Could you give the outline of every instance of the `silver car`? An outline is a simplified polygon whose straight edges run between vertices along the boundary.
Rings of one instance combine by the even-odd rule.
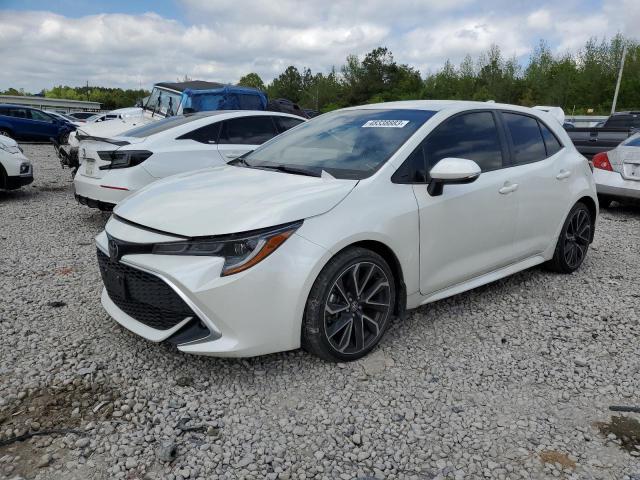
[[[640,132],[633,135],[612,150],[599,153],[593,157],[594,174],[600,206],[606,209],[615,199],[622,202],[629,201],[640,201]]]

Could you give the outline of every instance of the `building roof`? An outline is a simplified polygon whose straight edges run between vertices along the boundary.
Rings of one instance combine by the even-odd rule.
[[[66,106],[80,108],[100,109],[102,103],[98,102],[80,100],[62,99],[38,96],[4,95],[0,95],[0,103],[8,103],[20,105],[26,105],[47,107],[62,106]]]

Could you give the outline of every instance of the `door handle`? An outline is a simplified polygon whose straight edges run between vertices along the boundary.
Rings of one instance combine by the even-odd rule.
[[[229,159],[234,159],[240,156],[242,154],[236,153],[224,153],[224,156]]]
[[[508,194],[514,192],[518,189],[519,185],[514,183],[506,182],[505,181],[505,185],[501,188],[499,189],[499,193],[502,194]]]
[[[567,178],[571,176],[571,171],[565,170],[564,169],[560,171],[556,177],[557,180],[562,180]]]

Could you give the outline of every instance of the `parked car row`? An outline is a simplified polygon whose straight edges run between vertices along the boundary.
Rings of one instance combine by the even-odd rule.
[[[309,114],[295,103],[285,99],[268,100],[265,93],[257,89],[197,80],[199,81],[173,82],[164,82],[154,85],[151,93],[139,107],[118,110],[107,113],[105,119],[95,119],[68,137],[68,142],[54,142],[62,166],[72,168],[74,176],[79,166],[78,149],[80,140],[91,138],[96,139],[113,137],[135,127],[177,115],[206,111],[233,110],[269,111],[293,114],[303,118],[309,118]]]
[[[210,111],[169,116],[110,137],[79,137],[80,168],[74,180],[75,196],[82,205],[115,211],[96,240],[98,261],[104,286],[101,299],[105,309],[118,323],[150,341],[168,341],[187,353],[225,356],[252,356],[302,347],[328,361],[350,361],[366,355],[383,337],[393,315],[476,287],[541,263],[560,273],[571,273],[581,266],[594,235],[599,205],[608,206],[613,200],[640,199],[640,133],[631,136],[614,149],[596,154],[590,164],[576,149],[553,107],[526,108],[492,103],[449,101],[403,101],[343,109],[307,121],[299,116],[271,111]],[[0,136],[0,188],[15,188],[33,181],[33,169],[14,140]]]

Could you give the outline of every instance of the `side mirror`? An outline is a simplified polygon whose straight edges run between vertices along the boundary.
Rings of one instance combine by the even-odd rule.
[[[444,158],[437,163],[431,170],[429,174],[431,178],[427,191],[432,196],[442,195],[444,184],[462,184],[471,183],[477,179],[481,174],[481,170],[477,163],[471,160],[459,158]]]

